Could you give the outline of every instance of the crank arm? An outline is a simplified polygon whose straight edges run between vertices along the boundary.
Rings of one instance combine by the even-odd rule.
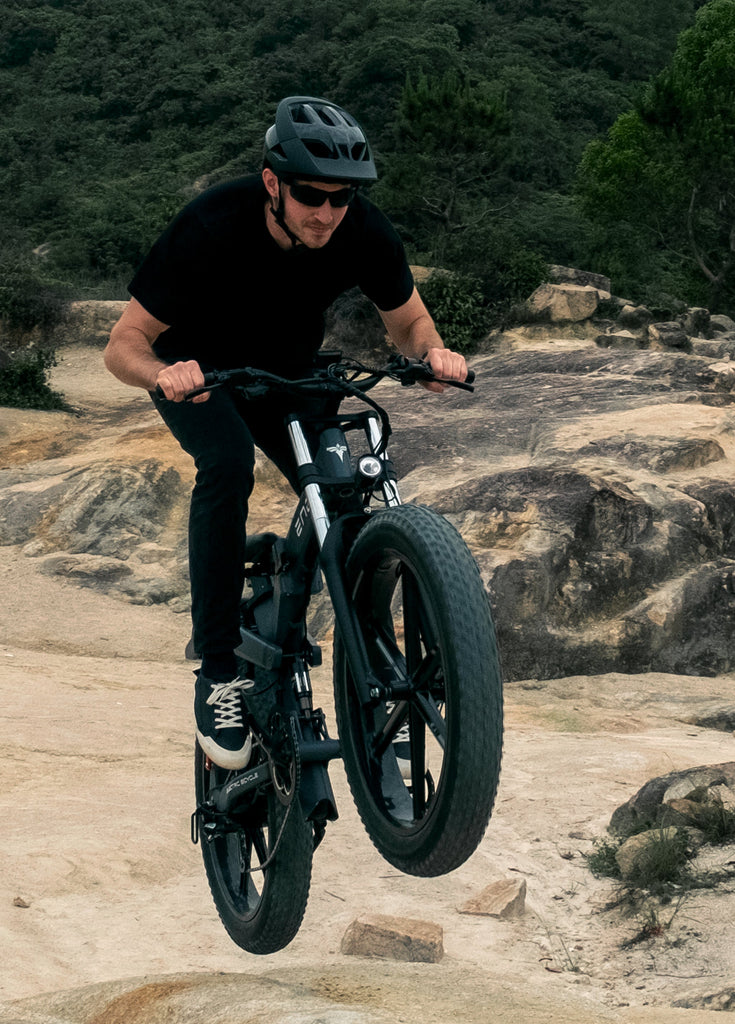
[[[214,807],[221,813],[227,813],[246,794],[271,780],[270,766],[266,761],[251,769],[245,769],[228,782],[213,792],[213,799]]]

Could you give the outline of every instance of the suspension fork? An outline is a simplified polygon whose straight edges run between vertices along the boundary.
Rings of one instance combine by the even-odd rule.
[[[377,415],[370,413],[367,425],[367,436],[373,453],[385,463],[388,462],[387,451],[379,452],[383,439]],[[387,507],[394,507],[401,504],[396,481],[385,476],[381,484],[385,502]]]
[[[331,522],[318,483],[307,481],[303,488],[313,527],[320,550],[320,560],[332,602],[336,620],[341,631],[350,668],[358,693],[361,704],[367,704],[378,697],[383,691],[383,686],[372,671],[354,606],[348,596],[344,574],[344,566],[347,554],[344,536],[345,516]],[[307,439],[301,424],[294,416],[287,424],[289,435],[299,469],[306,474],[314,466]],[[380,433],[376,423],[377,438],[370,436],[371,445],[378,445],[380,438]]]

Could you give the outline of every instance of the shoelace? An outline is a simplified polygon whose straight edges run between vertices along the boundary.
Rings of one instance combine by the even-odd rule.
[[[230,682],[213,684],[211,693],[207,700],[207,705],[214,705],[215,723],[215,729],[230,728],[243,728],[243,722],[240,695],[242,690],[249,685],[252,685],[251,681],[238,678]]]

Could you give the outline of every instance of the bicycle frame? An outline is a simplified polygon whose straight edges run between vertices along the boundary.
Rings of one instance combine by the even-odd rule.
[[[247,603],[254,629],[241,628],[241,643],[235,653],[284,685],[287,668],[299,714],[309,724],[310,735],[299,737],[299,758],[305,768],[300,783],[300,796],[306,819],[336,819],[336,806],[324,765],[340,753],[338,742],[328,738],[322,712],[313,708],[308,666],[320,664],[320,651],[306,634],[305,618],[314,580],[322,570],[361,701],[365,704],[385,694],[385,686],[372,672],[355,612],[344,584],[344,564],[352,539],[370,514],[369,499],[379,487],[384,505],[400,505],[394,470],[386,452],[382,450],[382,435],[376,414],[372,411],[349,415],[317,418],[290,416],[286,423],[296,462],[301,493],[285,539],[267,534],[250,542],[258,559],[269,558],[269,573],[254,573],[250,578],[254,596]],[[224,787],[217,808],[224,812],[242,797],[243,791],[263,783],[260,774],[253,772],[250,779]],[[353,466],[346,433],[362,429],[369,452],[358,462],[369,459],[370,476]],[[319,449],[314,457],[305,427],[310,427],[319,439]]]

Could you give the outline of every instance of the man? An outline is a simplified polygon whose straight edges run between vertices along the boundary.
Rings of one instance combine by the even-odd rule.
[[[148,390],[166,424],[195,462],[197,473],[190,508],[189,551],[194,646],[202,658],[195,691],[196,734],[203,751],[219,766],[235,770],[248,764],[251,743],[241,715],[241,688],[234,651],[239,644],[239,603],[242,596],[245,528],[253,476],[255,443],[293,482],[294,468],[283,417],[296,409],[295,399],[244,401],[224,388],[185,402],[185,395],[203,385],[203,371],[250,365],[295,378],[307,371],[323,339],[323,314],[339,294],[356,285],[376,304],[393,344],[407,356],[424,358],[439,379],[464,380],[467,370],[463,357],[446,349],[414,285],[401,242],[387,219],[357,190],[377,177],[369,145],[359,125],[348,113],[323,98],[288,97],[279,104],[274,125],[266,132],[263,173],[226,183],[201,194],[176,217],[154,245],[130,285],[131,301],[112,331],[105,355],[106,366],[119,380]],[[429,390],[443,391],[443,384],[430,383]]]

